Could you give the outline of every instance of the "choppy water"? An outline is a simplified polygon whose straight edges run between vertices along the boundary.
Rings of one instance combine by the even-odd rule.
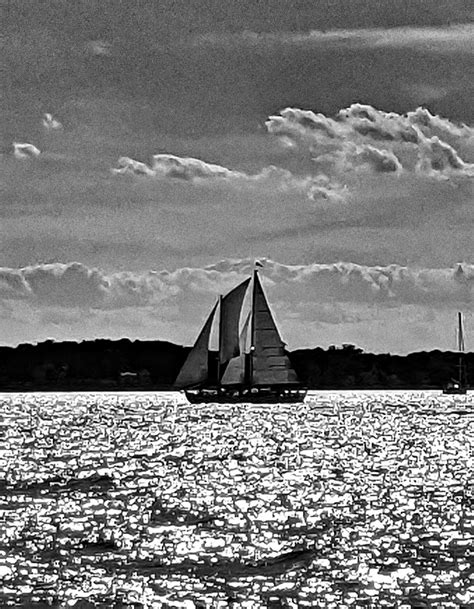
[[[0,606],[33,607],[300,607],[465,607],[474,607],[474,456],[474,405],[473,396],[443,396],[434,392],[328,392],[310,394],[304,405],[247,405],[191,406],[178,394],[0,394]]]

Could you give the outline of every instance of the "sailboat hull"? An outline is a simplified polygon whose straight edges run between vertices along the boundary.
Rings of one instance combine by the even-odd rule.
[[[185,390],[185,394],[189,402],[194,404],[205,403],[225,403],[229,404],[238,403],[256,403],[263,404],[286,403],[303,403],[306,396],[307,390],[300,388],[284,388],[252,387],[251,389],[247,388],[240,388],[236,389],[226,388],[205,388],[189,390]]]
[[[443,394],[456,395],[464,395],[467,393],[467,389],[464,387],[460,387],[448,386],[443,388]]]

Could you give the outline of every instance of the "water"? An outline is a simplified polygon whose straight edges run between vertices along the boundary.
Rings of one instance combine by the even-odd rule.
[[[31,607],[321,607],[472,607],[474,602],[473,568],[474,500],[474,407],[472,396],[443,396],[436,392],[371,392],[310,393],[304,405],[189,405],[180,394],[0,394],[0,606]]]

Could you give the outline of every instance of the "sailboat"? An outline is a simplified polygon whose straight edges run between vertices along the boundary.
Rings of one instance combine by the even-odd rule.
[[[303,402],[306,395],[306,389],[302,387],[290,362],[264,293],[257,270],[251,276],[225,295],[219,297],[203,326],[175,381],[175,388],[184,390],[187,398],[191,403],[292,403]],[[219,346],[215,361],[211,360],[213,354],[209,346],[213,321],[219,308],[218,336]],[[252,281],[252,290],[250,310],[241,329],[240,322],[245,296]]]
[[[459,353],[458,367],[458,375],[457,379],[451,379],[443,389],[443,394],[466,394],[467,390],[467,386],[466,369],[464,359],[465,344],[464,337],[462,314],[458,311],[458,323],[457,336],[458,342],[457,349]]]

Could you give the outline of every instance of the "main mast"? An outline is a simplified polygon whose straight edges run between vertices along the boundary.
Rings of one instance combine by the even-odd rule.
[[[219,386],[221,383],[221,355],[223,351],[223,341],[224,335],[223,326],[222,303],[222,299],[223,299],[222,295],[219,295],[218,303],[219,307],[219,314],[218,337],[218,346],[217,369],[217,385]]]
[[[255,343],[256,343],[255,336],[256,326],[255,317],[256,295],[256,289],[258,278],[258,271],[255,267],[253,274],[253,287],[252,291],[251,312],[251,329],[250,336],[251,338],[249,352],[249,376],[247,384],[252,386],[253,378],[254,361]]]

